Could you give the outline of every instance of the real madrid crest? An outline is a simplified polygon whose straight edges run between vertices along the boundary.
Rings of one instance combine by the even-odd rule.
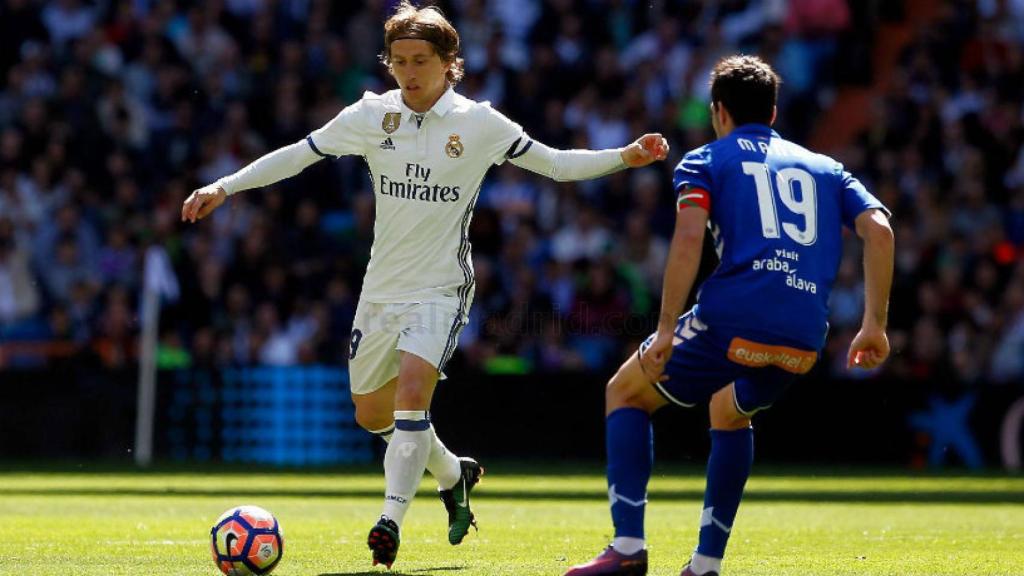
[[[389,112],[384,115],[382,122],[382,129],[388,134],[394,133],[399,128],[401,120],[401,112]]]
[[[460,141],[460,136],[456,134],[449,135],[449,140],[445,147],[445,150],[448,156],[452,158],[459,158],[462,154],[464,150],[464,146]]]

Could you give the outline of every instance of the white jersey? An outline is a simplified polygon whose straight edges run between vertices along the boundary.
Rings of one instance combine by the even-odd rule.
[[[487,169],[525,151],[531,145],[520,126],[486,104],[464,98],[449,88],[428,112],[419,115],[405,105],[398,89],[380,95],[369,92],[306,139],[313,151],[323,156],[362,155],[369,167],[376,198],[376,216],[371,254],[360,299],[376,303],[408,303],[458,297],[463,308],[471,298],[474,285],[468,233],[473,210]]]

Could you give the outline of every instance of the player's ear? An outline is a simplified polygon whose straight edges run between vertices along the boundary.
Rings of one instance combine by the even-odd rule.
[[[384,50],[378,57],[379,61],[384,65],[388,74],[394,79],[394,76],[391,57],[390,50],[390,46],[385,46]]]
[[[773,105],[772,113],[771,118],[768,126],[772,126],[776,120],[777,116],[777,106]]]

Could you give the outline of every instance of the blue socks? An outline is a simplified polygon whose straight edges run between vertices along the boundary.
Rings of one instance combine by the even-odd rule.
[[[611,512],[616,538],[631,538],[644,539],[644,516],[648,483],[651,473],[653,458],[653,440],[649,414],[644,410],[632,408],[619,408],[606,417],[606,442],[608,466],[607,471]]]
[[[719,559],[723,558],[729,536],[740,502],[745,484],[751,470],[753,459],[753,428],[749,428],[733,431],[711,430],[711,451],[708,463],[704,507],[700,521],[699,543],[697,549],[698,554],[707,557]]]
[[[607,470],[612,519],[614,524],[616,541],[643,543],[644,535],[644,517],[647,486],[651,473],[653,458],[653,440],[649,414],[643,410],[631,408],[621,408],[608,415],[606,423]],[[747,428],[735,431],[711,430],[712,445],[708,463],[704,507],[700,522],[699,542],[695,558],[712,562],[717,568],[724,553],[747,479],[751,471],[753,459],[753,429]]]

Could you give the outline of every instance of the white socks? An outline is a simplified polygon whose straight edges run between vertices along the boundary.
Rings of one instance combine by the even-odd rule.
[[[431,425],[430,430],[432,440],[431,449],[425,468],[433,475],[442,490],[448,490],[455,486],[461,476],[462,471],[458,457],[447,449],[440,440]]]
[[[636,553],[643,549],[645,544],[644,538],[628,537],[615,537],[612,544],[615,551],[625,555],[631,555]]]
[[[721,572],[722,559],[705,556],[695,552],[693,555],[690,565],[690,569],[699,576],[709,572]]]
[[[400,525],[420,483],[429,456],[432,449],[432,433],[430,424],[425,411],[395,411],[395,429],[386,451],[384,461],[386,489],[383,514]]]
[[[437,481],[441,490],[451,489],[461,477],[461,467],[457,456],[448,450],[440,440],[431,425],[429,429],[431,436],[431,450],[425,467]],[[390,443],[395,430],[395,424],[380,430],[371,430],[370,432],[380,437],[386,442]]]

